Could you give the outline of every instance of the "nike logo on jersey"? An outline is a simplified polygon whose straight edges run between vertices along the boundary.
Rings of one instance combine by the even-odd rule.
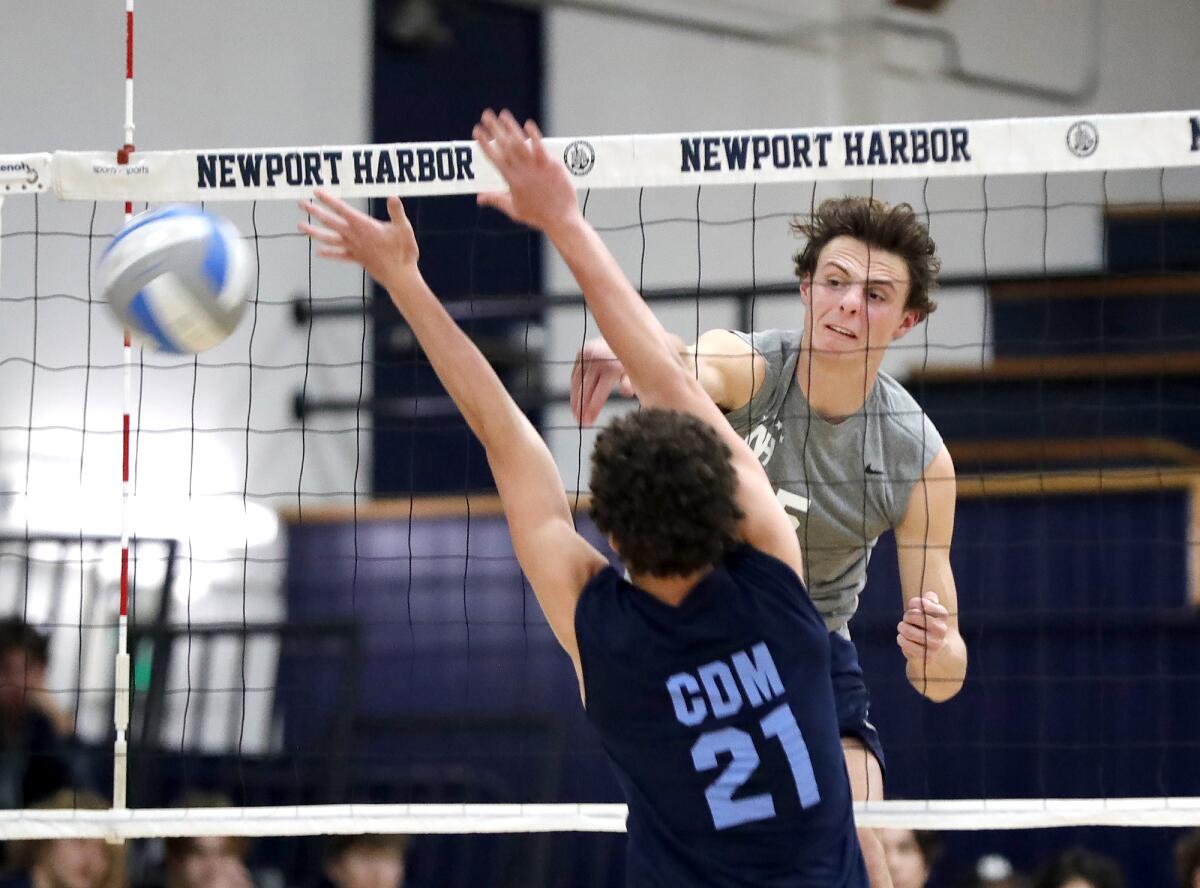
[[[884,474],[882,471],[875,468],[870,464],[867,464],[864,469],[865,474],[870,475],[882,476]]]

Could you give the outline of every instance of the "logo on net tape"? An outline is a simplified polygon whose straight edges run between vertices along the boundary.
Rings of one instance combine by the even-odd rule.
[[[591,172],[595,163],[595,151],[593,146],[585,140],[575,140],[565,147],[563,157],[564,163],[571,174],[577,176],[584,176]]]
[[[1067,130],[1066,143],[1069,150],[1077,157],[1084,158],[1092,155],[1096,150],[1099,140],[1099,135],[1095,126],[1087,121],[1077,121]]]
[[[35,185],[39,179],[38,170],[23,161],[0,163],[0,181],[16,184]]]

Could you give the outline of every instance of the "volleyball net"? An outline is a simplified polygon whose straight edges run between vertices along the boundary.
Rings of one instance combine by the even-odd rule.
[[[536,236],[476,210],[469,196],[502,183],[471,142],[132,153],[74,152],[0,157],[2,326],[0,616],[17,616],[50,637],[50,660],[37,700],[70,718],[69,763],[101,787],[127,754],[126,803],[111,810],[0,811],[0,838],[623,831],[624,809],[578,704],[575,682],[519,572],[479,454],[405,326],[359,271],[315,261],[294,202],[320,186],[347,198],[406,197],[428,277],[543,430],[568,489],[584,492],[593,433],[570,416],[568,384],[576,352],[596,331],[567,272]],[[938,312],[890,349],[883,368],[906,384],[940,429],[958,466],[959,500],[953,561],[971,669],[959,698],[933,706],[910,689],[893,639],[901,601],[891,541],[880,541],[853,634],[859,646],[889,762],[889,797],[858,806],[858,823],[948,829],[1200,825],[1198,749],[1200,550],[1200,114],[1185,112],[975,122],[547,139],[578,184],[585,212],[669,329],[690,342],[707,329],[797,328],[801,322],[789,221],[844,193],[909,203],[928,224],[944,262]],[[122,368],[122,335],[91,283],[97,255],[120,226],[122,203],[209,202],[252,242],[260,278],[238,331],[197,357],[136,352],[131,374]],[[120,574],[123,401],[130,416],[129,676],[114,676]],[[129,687],[128,751],[113,752],[113,706]],[[229,808],[169,808],[199,788],[227,793]],[[616,398],[603,418],[635,406]]]

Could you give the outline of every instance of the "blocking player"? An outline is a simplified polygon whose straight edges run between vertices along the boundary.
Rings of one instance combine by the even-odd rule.
[[[486,112],[474,133],[482,151],[504,175],[510,191],[481,195],[481,202],[546,233],[574,273],[598,322],[639,388],[645,410],[622,418],[598,437],[592,471],[593,517],[627,564],[628,582],[574,528],[565,492],[549,450],[476,348],[442,308],[417,271],[418,247],[399,199],[388,200],[390,223],[376,221],[323,192],[302,207],[322,225],[301,225],[330,258],[359,263],[391,293],[444,385],[485,447],[519,559],[555,635],[573,662],[586,710],[602,739],[629,803],[628,883],[637,886],[779,885],[865,888],[866,875],[853,826],[850,790],[837,728],[829,670],[829,635],[799,580],[802,564],[797,538],[757,459],[680,361],[665,331],[630,286],[598,236],[584,220],[564,168],[547,154],[535,125]]]

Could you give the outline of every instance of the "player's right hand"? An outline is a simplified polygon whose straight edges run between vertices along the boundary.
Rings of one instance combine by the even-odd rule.
[[[478,204],[500,210],[512,220],[552,235],[559,226],[581,218],[574,186],[562,162],[552,157],[542,141],[542,134],[534,121],[528,119],[522,127],[508,110],[502,110],[499,115],[487,108],[473,129],[473,137],[482,152],[505,179],[509,191],[482,192],[477,196]]]
[[[634,392],[629,378],[615,354],[604,339],[596,338],[587,342],[577,355],[574,363],[570,388],[572,413],[576,420],[587,426],[594,424],[614,387],[619,385],[620,393],[631,398]]]

